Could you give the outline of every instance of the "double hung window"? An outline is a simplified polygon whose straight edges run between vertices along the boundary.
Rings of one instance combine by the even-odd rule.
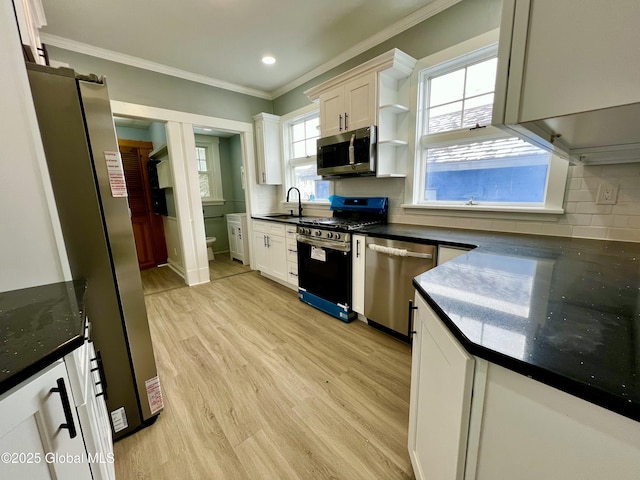
[[[203,203],[219,203],[224,202],[220,168],[219,151],[219,138],[205,135],[195,135],[196,151],[195,150],[198,175],[200,194]]]
[[[564,183],[561,192],[551,192],[549,178],[554,169],[554,156],[510,134],[491,125],[497,62],[497,47],[490,46],[423,70],[419,75],[418,135],[419,139],[414,204],[437,207],[456,206],[480,206],[499,209],[509,207],[553,210],[561,206]]]
[[[311,111],[303,113],[283,122],[283,136],[284,140],[286,183],[287,188],[296,187],[300,190],[302,201],[327,201],[330,195],[330,182],[322,179],[317,173],[316,146],[319,135],[319,111],[315,109]]]

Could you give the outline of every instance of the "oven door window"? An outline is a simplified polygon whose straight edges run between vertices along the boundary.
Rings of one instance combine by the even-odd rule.
[[[351,252],[343,252],[326,248],[313,247],[307,244],[298,242],[298,260],[299,286],[308,292],[336,304],[351,305]]]

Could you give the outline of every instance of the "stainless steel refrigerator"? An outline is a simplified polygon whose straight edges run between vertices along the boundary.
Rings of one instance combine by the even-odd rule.
[[[87,297],[86,312],[91,324],[91,337],[101,358],[106,386],[105,394],[115,438],[119,438],[155,421],[162,407],[162,401],[134,241],[124,180],[106,82],[98,77],[78,77],[72,69],[27,64],[28,75],[65,244],[73,277],[87,279]]]

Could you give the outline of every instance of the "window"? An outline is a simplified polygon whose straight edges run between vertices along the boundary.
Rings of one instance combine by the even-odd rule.
[[[322,180],[321,176],[317,175],[316,146],[319,135],[319,112],[314,104],[312,111],[308,108],[295,112],[289,120],[283,119],[283,135],[285,147],[286,188],[296,187],[300,190],[302,201],[327,201],[331,193],[330,191],[331,181]]]
[[[561,192],[550,192],[549,179],[552,171],[562,175],[562,160],[491,125],[497,63],[497,47],[489,46],[423,70],[419,73],[418,122],[419,143],[414,194],[414,204],[437,207],[484,207],[489,209],[520,208],[555,210],[561,207],[564,182]]]
[[[195,135],[195,149],[198,175],[200,194],[203,203],[220,203],[224,202],[220,169],[219,148],[219,138],[206,135]]]

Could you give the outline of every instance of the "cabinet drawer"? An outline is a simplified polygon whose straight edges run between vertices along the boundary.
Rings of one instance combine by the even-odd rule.
[[[296,286],[298,285],[298,267],[297,262],[295,263],[291,262],[287,262],[287,279],[288,283],[289,283]]]
[[[283,237],[285,236],[285,225],[280,223],[259,221],[254,221],[254,231],[270,235],[275,235]]]

